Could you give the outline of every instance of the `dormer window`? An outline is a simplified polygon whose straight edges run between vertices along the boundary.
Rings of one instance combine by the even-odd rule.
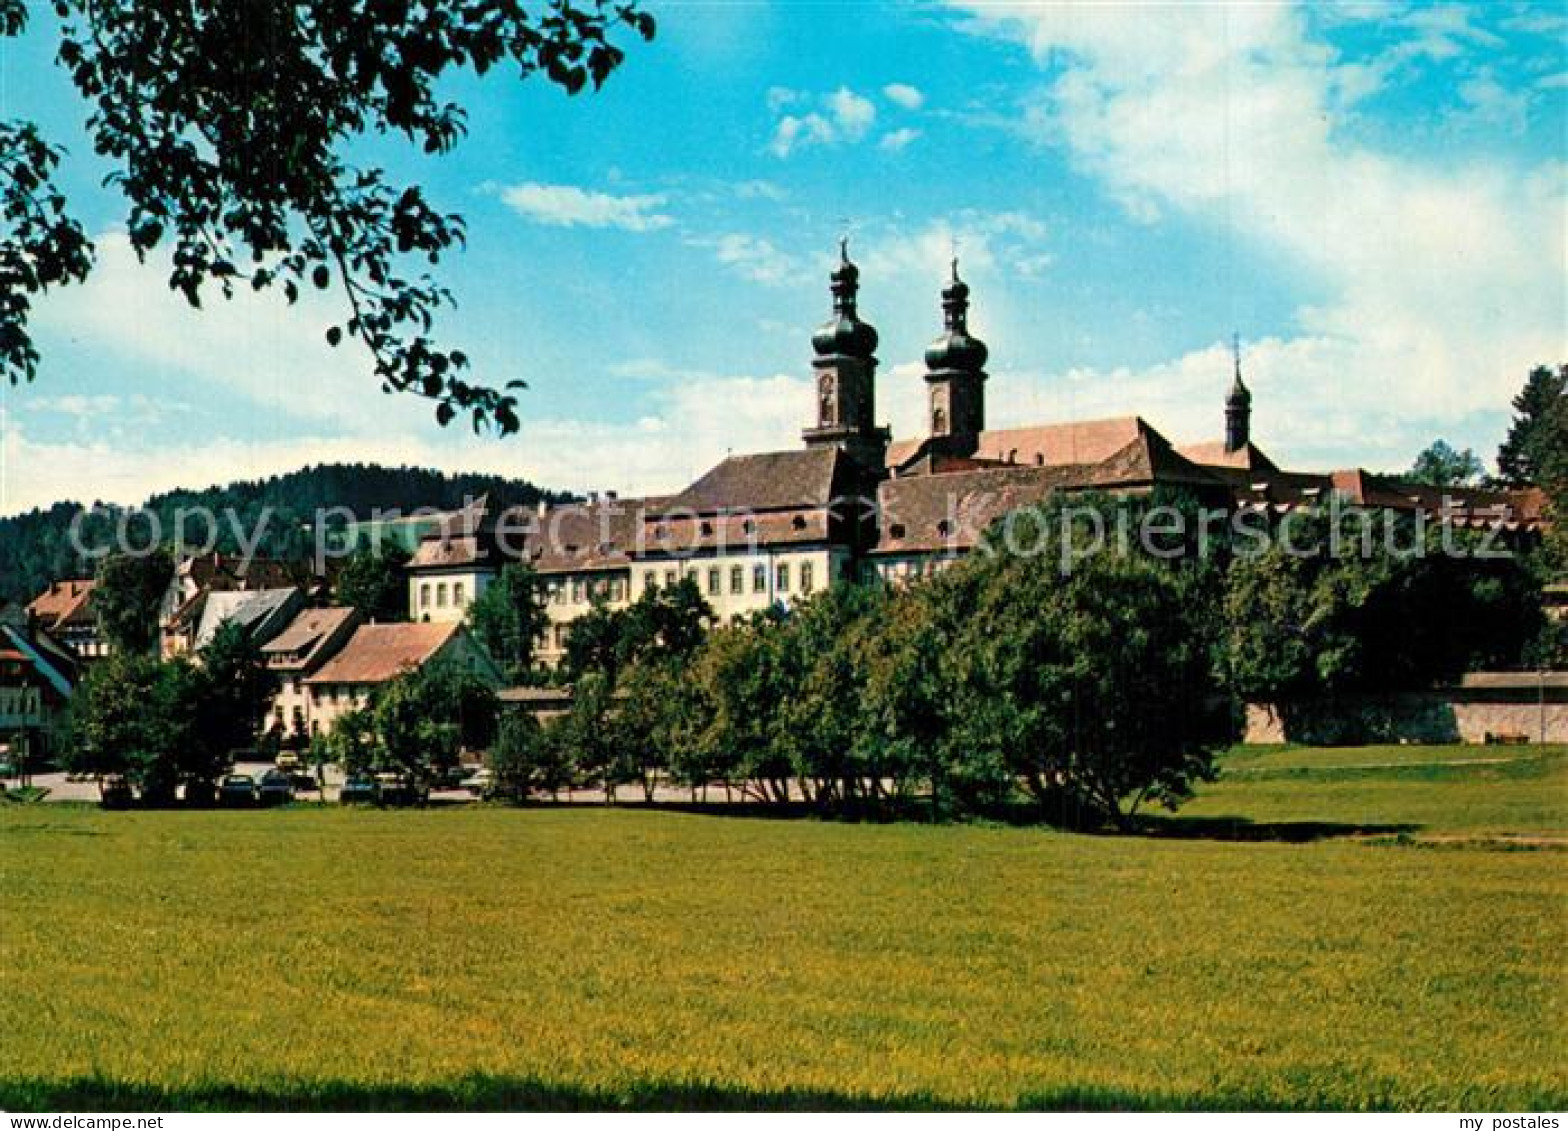
[[[942,537],[947,537],[951,531],[951,525],[948,520],[944,519],[938,521],[936,527],[938,535]]]
[[[804,516],[796,515],[792,520],[792,526],[794,530],[799,531],[804,530],[807,524]]]
[[[889,532],[891,536],[896,539],[904,539],[906,531],[904,524],[900,523],[893,523],[890,527]]]

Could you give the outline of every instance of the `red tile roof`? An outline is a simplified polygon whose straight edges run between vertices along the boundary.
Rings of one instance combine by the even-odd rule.
[[[1011,465],[1058,466],[1096,463],[1106,459],[1153,430],[1142,418],[1135,416],[1120,417],[984,431],[979,436],[973,459]],[[900,467],[920,454],[927,440],[919,439],[890,444],[885,463],[890,467]]]
[[[894,478],[883,483],[878,491],[880,538],[873,552],[878,555],[907,553],[958,552],[973,548],[990,525],[1011,511],[1041,502],[1057,491],[1069,488],[1082,482],[1086,469],[1079,467],[1047,467],[1023,466]]]
[[[410,669],[418,667],[440,652],[462,628],[461,624],[453,623],[418,623],[372,624],[360,626],[341,651],[305,681],[310,684],[349,683],[360,684],[385,682]]]
[[[359,619],[358,611],[351,608],[331,607],[302,609],[281,633],[263,646],[262,650],[270,666],[287,669],[309,669],[321,650],[340,638],[344,629]]]
[[[850,488],[851,471],[848,457],[835,448],[812,448],[729,457],[668,501],[667,510],[706,514],[744,510],[756,511],[826,506],[841,492]]]
[[[73,579],[54,582],[28,605],[28,611],[35,616],[44,629],[54,629],[69,624],[91,622],[90,596],[95,583],[92,579]]]
[[[1183,457],[1196,464],[1207,467],[1222,467],[1264,472],[1277,470],[1276,464],[1259,448],[1250,442],[1237,450],[1228,450],[1223,439],[1193,444],[1178,446],[1175,450]]]

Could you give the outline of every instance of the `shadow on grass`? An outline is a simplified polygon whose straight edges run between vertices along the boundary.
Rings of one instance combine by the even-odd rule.
[[[170,1111],[967,1111],[1009,1109],[959,1104],[920,1092],[873,1096],[806,1088],[762,1091],[713,1085],[647,1082],[616,1089],[599,1089],[542,1081],[535,1078],[474,1074],[440,1085],[379,1085],[329,1081],[283,1081],[271,1086],[197,1085],[172,1088],[93,1077],[59,1080],[28,1079],[0,1081],[0,1108],[9,1111],[147,1112]],[[1117,1111],[1324,1110],[1338,1106],[1315,1095],[1303,1095],[1296,1104],[1282,1104],[1278,1098],[1242,1092],[1163,1093],[1069,1086],[1023,1094],[1011,1110],[1050,1111]],[[1374,1100],[1372,1108],[1388,1108]]]
[[[1241,816],[1198,817],[1154,814],[1140,815],[1131,828],[1121,829],[1107,823],[1094,823],[1083,813],[1048,815],[1039,804],[1018,803],[991,807],[975,816],[974,821],[1024,828],[1053,829],[1082,835],[1154,839],[1201,840],[1240,843],[1309,843],[1333,838],[1410,836],[1422,830],[1420,825],[1404,823],[1357,823],[1322,821],[1256,822]],[[639,798],[607,807],[599,803],[531,801],[516,807],[568,811],[602,812],[607,808],[680,814],[710,818],[785,821],[813,820],[851,824],[963,824],[972,822],[933,820],[928,806],[918,802],[899,808],[862,811],[825,810],[804,802],[712,801],[708,802],[648,801]]]
[[[1158,839],[1205,840],[1252,843],[1267,842],[1299,844],[1344,837],[1392,837],[1407,836],[1418,832],[1422,826],[1411,824],[1380,824],[1315,821],[1255,822],[1246,818],[1229,816],[1211,817],[1169,816],[1154,815],[1140,818],[1138,831],[1133,834]]]

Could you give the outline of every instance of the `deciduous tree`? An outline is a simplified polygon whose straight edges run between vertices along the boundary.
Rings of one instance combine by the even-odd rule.
[[[131,654],[144,655],[154,651],[159,639],[159,608],[174,574],[174,563],[168,552],[160,548],[145,554],[112,554],[103,558],[98,566],[91,604],[99,629],[112,649]]]
[[[356,337],[365,347],[382,388],[431,398],[441,424],[466,411],[475,425],[517,430],[515,394],[470,381],[466,354],[432,340],[433,319],[452,297],[426,270],[464,240],[463,220],[432,205],[419,185],[396,185],[382,169],[350,157],[363,137],[400,136],[429,155],[451,151],[467,130],[464,108],[448,99],[456,71],[481,75],[508,63],[521,78],[537,74],[570,94],[601,85],[625,59],[616,32],[651,40],[655,22],[631,0],[554,0],[546,6],[491,0],[462,3],[301,3],[294,0],[55,0],[59,44],[57,59],[88,106],[87,129],[95,151],[111,164],[110,182],[126,199],[125,231],[138,257],[168,247],[172,264],[168,283],[196,307],[212,294],[277,288],[292,304],[306,288],[339,289],[345,318],[326,332],[329,344]],[[55,178],[60,151],[29,121],[0,122],[0,365],[11,382],[34,377],[39,357],[29,333],[30,300],[46,288],[81,281],[91,270],[91,246]],[[27,0],[0,0],[0,37],[19,35],[29,20]]]
[[[1408,477],[1415,482],[1437,487],[1453,487],[1472,486],[1479,481],[1484,471],[1480,458],[1470,449],[1456,450],[1446,440],[1438,439],[1420,453],[1408,473]]]
[[[356,551],[344,560],[335,583],[336,603],[354,608],[367,620],[382,623],[407,620],[409,608],[407,582],[404,570],[410,556],[402,547],[390,541],[383,541],[379,546],[369,547]]]
[[[535,649],[548,628],[547,595],[537,573],[527,563],[508,563],[494,580],[469,606],[467,620],[475,635],[514,681],[522,680],[533,667]]]

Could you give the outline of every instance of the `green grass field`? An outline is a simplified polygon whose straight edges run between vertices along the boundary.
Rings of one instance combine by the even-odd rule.
[[[605,809],[106,813],[63,805],[0,806],[0,1106],[10,1110],[190,1107],[1237,1107],[1519,1110],[1568,1107],[1568,853],[1568,753],[1560,749],[1395,748],[1378,750],[1238,752],[1195,803],[1147,837],[1080,836],[1023,828],[867,826]]]

